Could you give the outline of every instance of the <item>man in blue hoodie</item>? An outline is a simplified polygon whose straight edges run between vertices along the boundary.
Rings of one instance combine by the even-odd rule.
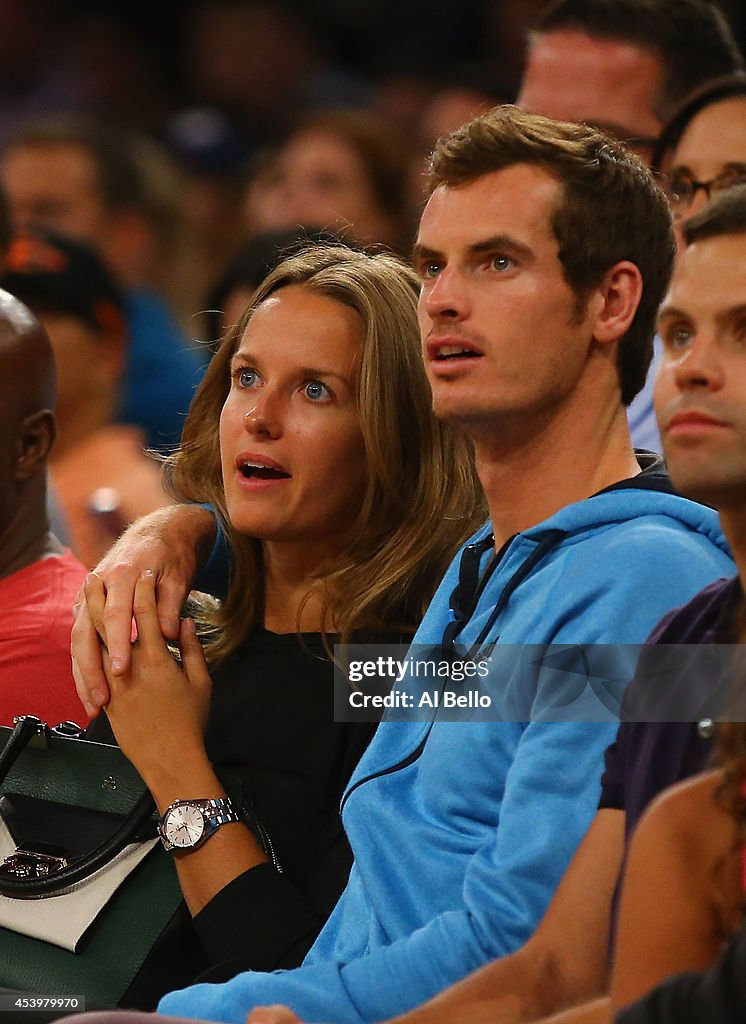
[[[656,406],[671,475],[682,492],[716,506],[740,573],[707,586],[685,605],[668,613],[650,636],[645,652],[660,666],[679,647],[696,671],[669,671],[663,687],[642,671],[629,687],[625,700],[625,718],[607,755],[599,810],[538,930],[521,950],[480,970],[416,1010],[396,1019],[396,1024],[442,1024],[456,1020],[472,1024],[497,1021],[507,1009],[517,1019],[532,1019],[601,990],[608,983],[609,915],[613,886],[597,884],[600,877],[613,880],[608,867],[621,864],[625,829],[627,846],[645,809],[663,789],[712,766],[714,721],[726,719],[729,694],[738,701],[727,656],[731,645],[742,640],[745,560],[746,482],[746,350],[744,339],[744,266],[746,262],[746,187],[739,186],[720,193],[683,226],[684,247],[657,321],[665,353],[656,385]],[[746,931],[743,927],[722,956],[704,972],[679,972],[620,1013],[617,1024],[741,1021],[746,1013]],[[562,1015],[563,1024],[610,1022],[614,1008],[607,997]],[[676,947],[667,942],[675,927],[669,914],[661,913],[661,932],[643,935],[649,951],[658,943],[676,959]],[[669,800],[654,812],[647,825],[662,824],[674,806]],[[617,818],[618,843],[608,843],[608,822]],[[278,1010],[269,1015],[274,1024],[290,1018]],[[662,964],[653,957],[648,983]],[[697,661],[690,645],[700,645]]]
[[[492,518],[452,563],[414,641],[429,646],[516,644],[639,644],[668,609],[734,568],[713,511],[674,494],[659,462],[632,451],[624,408],[645,381],[655,317],[670,275],[674,247],[668,205],[647,170],[626,149],[593,128],[563,124],[500,107],[439,142],[432,159],[431,194],[422,218],[414,257],[423,281],[420,309],[424,353],[437,414],[460,424],[472,439]],[[551,721],[557,675],[547,670],[534,678],[523,720],[477,721],[382,722],[343,799],[343,819],[356,857],[349,885],[302,967],[294,971],[242,974],[223,985],[198,985],[163,998],[160,1012],[240,1023],[254,1006],[282,1002],[307,1021],[370,1022],[403,1013],[480,966],[521,946],[534,930],[597,808],[603,752],[615,732],[614,722]],[[138,528],[101,567],[112,601],[128,610],[127,592],[139,569],[156,567],[164,586],[163,624],[166,630],[195,559],[184,543],[166,558],[153,534]],[[170,538],[208,537],[207,512],[177,509]],[[106,702],[105,684],[93,665],[80,692],[93,711]],[[77,658],[90,666],[91,635],[82,624],[78,631]],[[125,664],[128,650],[108,626],[110,655]]]

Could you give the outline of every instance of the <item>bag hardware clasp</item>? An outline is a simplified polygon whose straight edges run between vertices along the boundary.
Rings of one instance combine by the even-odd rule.
[[[0,875],[20,880],[39,879],[44,878],[68,866],[68,860],[64,857],[42,852],[18,848],[15,852],[6,858],[0,867]]]

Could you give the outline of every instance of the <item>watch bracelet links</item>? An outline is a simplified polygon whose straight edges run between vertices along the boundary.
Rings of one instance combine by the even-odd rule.
[[[199,806],[209,814],[208,821],[215,826],[220,826],[224,824],[239,822],[241,818],[234,807],[230,797],[222,797],[202,800],[189,801]]]

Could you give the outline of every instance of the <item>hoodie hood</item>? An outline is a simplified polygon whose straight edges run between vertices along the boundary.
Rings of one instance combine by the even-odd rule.
[[[647,516],[662,516],[677,521],[682,527],[703,535],[724,553],[731,554],[720,528],[718,514],[713,508],[687,498],[675,492],[668,475],[662,467],[662,460],[659,466],[607,488],[587,499],[568,505],[543,522],[522,533],[520,537],[540,543],[549,531],[560,531],[568,535],[578,535],[590,530],[625,522]]]
[[[720,570],[708,579],[693,573],[691,582],[702,585],[719,575],[731,575],[733,562],[715,510],[675,493],[661,458],[637,452],[643,472],[563,508],[543,522],[510,538],[495,557],[490,522],[477,532],[452,563],[432,603],[446,617],[446,630],[439,637],[429,627],[434,618],[425,617],[414,643],[436,643],[455,640],[470,645],[494,641],[527,643],[636,642],[629,629],[629,608],[639,603],[643,590],[662,614],[676,604],[671,574],[663,569],[674,557],[681,577],[680,557],[692,546]],[[613,594],[617,608],[612,614],[606,604]],[[463,571],[470,560],[472,573]]]

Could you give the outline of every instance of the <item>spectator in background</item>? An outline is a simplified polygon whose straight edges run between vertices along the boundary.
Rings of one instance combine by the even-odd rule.
[[[72,118],[30,122],[7,142],[0,157],[0,179],[7,192],[13,221],[19,229],[32,225],[62,232],[96,247],[125,294],[125,315],[130,339],[116,418],[144,427],[148,446],[163,449],[178,442],[184,417],[202,369],[201,359],[192,351],[172,309],[151,281],[168,270],[170,246],[176,242],[173,178],[157,144],[94,121]]]
[[[465,82],[434,90],[430,98],[424,105],[418,121],[416,134],[417,142],[410,169],[412,206],[418,213],[426,199],[428,157],[439,138],[447,136],[463,124],[501,102],[496,95],[484,86]]]
[[[410,248],[413,225],[408,192],[410,146],[389,123],[371,112],[340,109],[321,109],[306,115],[291,132],[262,171],[258,190],[249,182],[246,193],[252,204],[246,211],[248,231],[308,228],[323,228],[340,234],[354,243],[385,246],[402,255]]]
[[[0,603],[4,612],[0,621],[0,724],[11,725],[15,715],[33,714],[52,724],[69,719],[84,725],[88,718],[77,698],[70,665],[69,642],[75,597],[84,579],[86,568],[50,533],[46,504],[46,465],[55,437],[55,370],[52,349],[44,329],[23,304],[7,292],[0,292],[0,491]]]
[[[674,115],[662,132],[653,154],[652,168],[663,175],[662,179],[668,192],[675,217],[675,224],[679,234],[689,218],[700,210],[711,196],[736,185],[746,183],[746,74],[738,73],[714,81],[695,93]]]
[[[281,260],[296,250],[307,247],[312,242],[329,245],[341,241],[338,237],[322,231],[290,229],[263,233],[250,237],[226,266],[209,295],[205,312],[206,330],[206,340],[213,348],[226,332],[237,324],[259,285]]]
[[[50,232],[20,233],[11,241],[0,283],[24,301],[33,310],[50,337],[58,364],[58,443],[51,459],[51,481],[69,533],[72,548],[85,566],[93,567],[128,523],[145,513],[172,502],[161,485],[160,467],[143,452],[143,432],[135,426],[114,422],[128,340],[124,301],[118,287],[92,248]]]
[[[214,108],[201,107],[184,110],[169,120],[160,137],[178,167],[181,180],[181,203],[183,244],[171,259],[170,266],[175,280],[178,284],[177,307],[189,315],[185,325],[191,337],[197,329],[194,315],[201,311],[196,302],[210,291],[225,266],[235,253],[243,238],[242,223],[243,193],[247,162],[253,158],[253,150],[246,136],[236,128],[225,114]]]
[[[706,0],[554,0],[541,15],[529,41],[527,63],[517,102],[521,108],[551,117],[594,124],[627,143],[648,162],[664,122],[671,117],[680,103],[695,89],[714,78],[744,69],[744,61],[732,32],[721,12]],[[628,415],[633,441],[639,447],[662,451],[653,405],[653,384],[662,353],[658,340],[645,388],[629,406]]]
[[[225,113],[255,148],[279,140],[290,127],[299,110],[318,105],[360,105],[366,101],[366,84],[354,75],[333,66],[325,49],[323,33],[317,30],[318,18],[309,12],[309,5],[294,3],[290,0],[203,0],[187,12],[184,24],[184,75],[192,106],[213,108]]]
[[[60,33],[65,20],[60,10],[61,5],[44,0],[0,0],[0,145],[19,126],[30,118],[58,115],[65,111],[85,109],[86,91],[79,71],[68,49],[60,44]]]
[[[281,190],[278,186],[277,161],[279,146],[275,144],[268,144],[258,149],[246,163],[242,196],[242,218],[244,234],[257,234],[277,230],[277,226],[284,223],[283,199]]]
[[[10,218],[10,209],[4,189],[0,185],[0,275],[3,271],[12,233]],[[69,544],[69,537],[67,528],[52,487],[47,486],[47,512],[50,528],[61,542]]]
[[[70,67],[74,68],[82,93],[82,102],[75,106],[68,103],[65,109],[68,114],[77,109],[120,128],[157,135],[177,101],[179,82],[176,72],[177,51],[173,46],[173,16],[167,4],[159,10],[115,3],[111,4],[54,5],[68,9],[60,15],[61,29],[55,41]]]
[[[495,80],[495,88],[502,94],[512,99],[517,94],[524,70],[526,55],[525,41],[527,33],[547,4],[547,0],[485,0],[482,10],[483,30],[486,42],[486,57]]]
[[[661,129],[685,97],[709,80],[745,67],[734,36],[721,11],[707,0],[554,0],[542,13],[529,39],[528,58],[518,98],[519,106],[552,117],[595,124],[629,144],[648,162]]]

